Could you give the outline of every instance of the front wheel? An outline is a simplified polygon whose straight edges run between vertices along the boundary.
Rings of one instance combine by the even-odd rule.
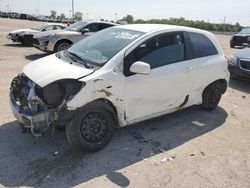
[[[223,93],[221,88],[220,85],[220,84],[215,83],[211,85],[206,88],[203,93],[202,98],[203,99],[202,106],[205,109],[211,111],[215,108],[216,108],[220,101],[222,94]]]
[[[76,148],[81,150],[88,151],[97,151],[101,149],[107,145],[111,139],[115,129],[115,119],[113,114],[108,110],[99,106],[88,106],[71,121],[66,127],[66,131],[68,140],[71,145]]]

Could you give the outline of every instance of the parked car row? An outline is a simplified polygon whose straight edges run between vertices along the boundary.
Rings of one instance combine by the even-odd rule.
[[[61,30],[66,28],[66,25],[58,23],[45,23],[47,24],[43,24],[35,28],[25,29],[20,29],[12,31],[8,34],[7,38],[12,40],[14,42],[19,42],[24,45],[29,45],[33,46],[34,40],[33,38],[35,34],[42,32],[56,30]]]
[[[109,27],[116,26],[117,24],[109,22],[99,21],[79,21],[67,27],[63,24],[55,23],[47,23],[40,26],[36,28],[26,29],[21,29],[12,31],[8,34],[7,38],[11,39],[14,42],[19,42],[25,45],[30,45],[35,47],[45,52],[54,53],[59,51],[64,50],[82,39],[87,37],[98,31],[105,29]]]
[[[185,27],[153,24],[117,25],[105,22],[78,22],[68,27],[64,30],[44,31],[33,36],[37,40],[36,47],[44,51],[58,52],[30,63],[23,68],[23,72],[14,78],[11,84],[10,95],[10,104],[14,115],[23,127],[28,129],[35,135],[41,135],[51,127],[66,127],[68,141],[74,146],[87,151],[97,151],[109,143],[116,128],[125,126],[165,114],[171,113],[193,105],[200,105],[207,110],[213,110],[218,104],[222,95],[226,91],[229,81],[228,62],[224,55],[221,47],[215,36],[211,32]]]

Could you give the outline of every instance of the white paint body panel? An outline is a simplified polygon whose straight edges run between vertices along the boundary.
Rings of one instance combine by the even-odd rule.
[[[23,71],[29,78],[40,86],[43,87],[57,80],[66,79],[77,79],[84,76],[91,74],[94,70],[87,69],[82,66],[73,65],[69,63],[63,61],[59,59],[54,55],[56,54],[53,54],[46,57],[39,59],[28,64],[24,67]]]
[[[219,79],[225,79],[228,84],[229,78],[229,73],[227,69],[226,60],[219,44],[214,35],[208,32],[190,28],[174,26],[142,24],[143,25],[135,25],[117,26],[120,28],[131,29],[145,32],[147,33],[130,44],[119,52],[106,63],[103,67],[96,71],[91,70],[66,63],[62,61],[53,55],[43,58],[25,66],[24,73],[35,82],[42,87],[57,80],[68,78],[79,79],[86,83],[85,87],[70,101],[66,104],[69,110],[74,110],[83,106],[97,99],[107,99],[115,106],[118,115],[118,119],[120,126],[124,126],[172,112],[193,105],[202,103],[202,92],[209,84]],[[189,31],[201,33],[208,37],[214,44],[218,51],[217,55],[189,60],[164,66],[158,68],[152,69],[150,75],[135,75],[128,77],[124,76],[123,71],[123,62],[124,56],[137,47],[141,43],[153,36],[163,33],[171,32],[174,31]],[[182,105],[187,95],[189,95],[189,99],[186,104]]]

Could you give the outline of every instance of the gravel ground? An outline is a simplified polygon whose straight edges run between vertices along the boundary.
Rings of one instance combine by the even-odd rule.
[[[21,186],[34,187],[70,187],[74,186],[87,187],[187,187],[241,187],[250,187],[250,93],[250,81],[231,80],[228,90],[221,100],[219,107],[212,112],[203,111],[200,107],[196,106],[168,115],[157,118],[118,130],[109,145],[101,151],[94,153],[78,153],[73,151],[67,142],[65,132],[57,132],[54,137],[46,136],[37,138],[28,134],[23,134],[20,127],[13,116],[8,103],[8,94],[10,82],[14,76],[20,72],[26,63],[47,55],[31,47],[24,47],[7,40],[6,36],[9,31],[20,28],[27,28],[37,26],[38,22],[7,19],[0,19],[0,103],[0,187],[17,187]],[[237,50],[229,49],[230,36],[217,35],[227,57]]]

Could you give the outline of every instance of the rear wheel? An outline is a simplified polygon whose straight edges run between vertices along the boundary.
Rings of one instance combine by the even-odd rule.
[[[56,43],[54,50],[54,52],[57,52],[65,50],[69,48],[72,44],[71,42],[67,41],[60,41]]]
[[[105,108],[99,105],[89,105],[78,114],[76,116],[66,127],[66,131],[68,140],[73,147],[86,151],[96,151],[101,149],[107,145],[111,139],[115,129],[116,123],[113,113]]]
[[[217,107],[217,106],[220,101],[221,97],[224,92],[222,88],[220,83],[216,83],[209,85],[204,91],[202,97],[203,100],[202,105],[203,108],[210,111]]]

